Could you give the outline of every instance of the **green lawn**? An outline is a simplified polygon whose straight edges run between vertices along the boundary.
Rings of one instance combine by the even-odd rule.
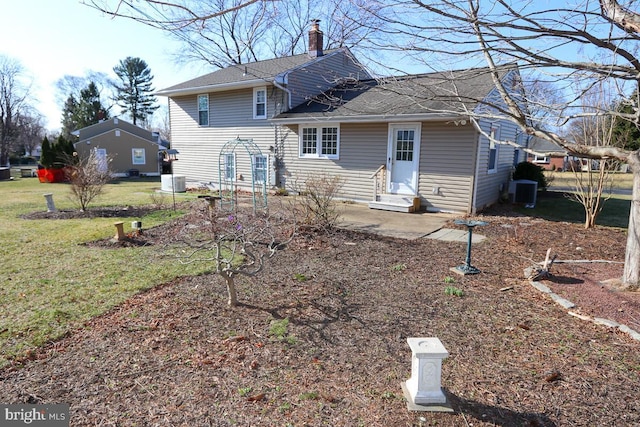
[[[526,215],[538,217],[553,221],[563,221],[577,223],[584,223],[585,219],[585,214],[583,206],[579,203],[566,197],[564,197],[559,193],[550,191],[538,193],[536,204],[534,208],[526,208],[522,206],[515,207],[515,210]],[[621,228],[627,228],[628,226],[631,198],[630,196],[613,195],[611,198],[605,201],[601,212],[596,219],[596,225]]]
[[[157,256],[159,248],[145,247],[110,249],[95,249],[82,244],[86,242],[114,236],[114,221],[124,221],[126,232],[132,220],[141,220],[145,228],[153,227],[180,213],[172,211],[171,196],[163,196],[167,209],[142,218],[114,218],[26,220],[19,217],[24,214],[47,210],[44,193],[52,193],[57,209],[74,209],[68,184],[42,184],[35,178],[20,178],[10,181],[0,181],[0,314],[0,368],[12,357],[25,355],[30,350],[81,326],[83,322],[110,309],[134,294],[182,275],[200,274],[206,270],[206,265],[182,265],[171,259]],[[159,178],[116,181],[106,187],[105,193],[91,206],[113,206],[158,204],[157,190],[160,186]],[[184,194],[176,194],[177,201],[191,196]]]
[[[567,187],[572,187],[576,180],[576,175],[572,172],[567,172],[545,171],[545,175],[550,182],[550,186]],[[631,189],[633,182],[633,173],[628,173],[616,172],[611,174],[612,180],[612,188],[619,189]],[[583,177],[586,176],[587,172],[579,172]],[[597,175],[597,171],[592,173]]]

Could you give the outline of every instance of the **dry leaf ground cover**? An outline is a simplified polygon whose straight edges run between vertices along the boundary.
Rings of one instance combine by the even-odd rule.
[[[521,278],[524,267],[541,260],[550,245],[561,259],[623,260],[625,232],[601,228],[585,231],[578,225],[501,214],[482,216],[489,224],[481,230],[488,239],[473,248],[473,263],[483,273],[461,278],[448,269],[464,261],[465,244],[422,239],[411,241],[338,230],[327,235],[305,230],[271,261],[259,277],[239,279],[240,307],[228,308],[222,280],[210,275],[184,278],[139,295],[28,359],[0,371],[0,396],[3,403],[70,403],[73,426],[612,426],[640,425],[640,405],[637,398],[640,369],[640,344],[622,332],[575,318]],[[410,352],[406,337],[438,336],[451,355],[444,361],[442,382],[455,414],[408,412],[400,386],[410,375]],[[621,314],[630,327],[640,312],[637,295],[612,292],[601,287],[596,280],[621,273],[621,264],[559,264],[553,280],[546,283],[559,293],[571,286],[586,293],[600,289],[604,309]],[[163,231],[150,229],[140,238],[160,247]],[[447,285],[463,290],[463,296],[446,295]],[[112,245],[97,245],[96,250],[120,250]],[[582,310],[599,310],[598,304],[584,304]]]

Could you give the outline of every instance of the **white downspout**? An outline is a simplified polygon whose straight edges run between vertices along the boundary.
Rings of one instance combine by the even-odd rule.
[[[291,94],[290,90],[286,87],[288,79],[288,72],[283,75],[279,75],[274,78],[273,82],[274,86],[285,92],[287,95],[287,110],[291,109]]]
[[[285,75],[279,75],[274,78],[273,83],[275,87],[281,90],[286,93],[287,99],[287,104],[286,109],[282,108],[283,111],[279,111],[278,114],[291,109],[291,92],[286,86],[288,78],[287,79],[288,73],[285,73]],[[274,180],[274,184],[277,185],[281,182],[277,162],[282,162],[282,160],[277,160],[278,156],[277,149],[278,145],[277,140],[279,136],[278,133],[278,129],[280,125],[271,123],[273,124],[275,136],[274,155],[274,164],[273,166],[275,178]],[[282,185],[286,188],[286,183]],[[281,84],[278,80],[282,80]]]
[[[476,156],[476,162],[473,175],[473,191],[471,203],[471,207],[470,214],[475,215],[477,212],[477,201],[478,183],[479,179],[478,175],[479,171],[480,155],[481,145],[482,131],[477,121],[472,119],[471,122],[476,130],[478,131],[477,145]]]

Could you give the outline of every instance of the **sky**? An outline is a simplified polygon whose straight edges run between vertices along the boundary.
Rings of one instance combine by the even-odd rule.
[[[54,131],[60,129],[61,107],[56,100],[56,81],[67,75],[83,77],[90,71],[103,72],[114,78],[113,67],[128,56],[141,58],[147,63],[154,77],[153,84],[156,90],[162,89],[212,71],[201,66],[178,64],[173,56],[180,46],[161,31],[125,18],[111,18],[77,0],[0,0],[0,54],[19,61],[31,86],[30,93],[33,105],[45,118],[47,129]],[[166,105],[166,98],[158,97],[160,105]],[[117,111],[112,111],[112,115],[117,115]]]

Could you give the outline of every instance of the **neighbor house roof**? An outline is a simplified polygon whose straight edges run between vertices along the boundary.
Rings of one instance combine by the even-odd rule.
[[[528,148],[538,153],[565,153],[566,156],[566,150],[554,143],[545,139],[537,137],[532,137],[528,144]]]
[[[322,60],[340,50],[340,49],[326,51],[323,56],[312,58],[306,53],[297,55],[230,66],[156,92],[155,95],[168,96],[191,95],[203,92],[210,92],[214,90],[235,89],[254,86],[265,82],[272,82],[281,75],[291,70]]]
[[[113,118],[101,121],[100,122],[72,132],[73,135],[78,136],[78,140],[76,144],[117,130],[121,130],[137,137],[148,141],[159,146],[160,148],[160,140],[152,132],[114,116]]]
[[[445,117],[458,117],[478,107],[478,103],[487,97],[495,87],[491,74],[488,69],[483,68],[414,75],[362,81],[346,81],[332,89],[294,108],[275,117],[275,122],[292,123],[314,120],[334,120],[345,121],[381,120],[401,116],[407,120],[430,117],[441,120]],[[509,71],[505,68],[503,76]]]

